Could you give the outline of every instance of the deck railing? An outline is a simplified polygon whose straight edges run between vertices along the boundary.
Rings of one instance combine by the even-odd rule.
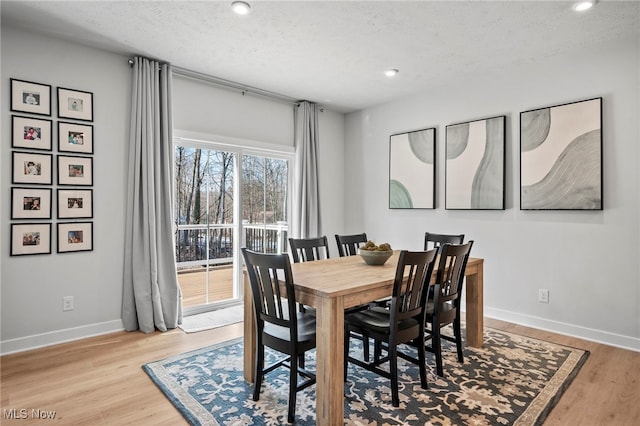
[[[217,224],[199,224],[195,225],[179,225],[176,234],[176,257],[178,269],[183,269],[206,265],[218,265],[231,264],[233,260],[233,225]],[[286,222],[278,222],[274,224],[255,224],[243,223],[241,247],[246,247],[252,250],[268,253],[281,253],[287,251],[287,237],[288,227]]]

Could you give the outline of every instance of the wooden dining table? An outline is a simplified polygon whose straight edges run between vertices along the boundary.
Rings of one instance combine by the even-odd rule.
[[[360,305],[390,296],[400,251],[395,251],[393,256],[382,266],[372,266],[365,264],[360,256],[352,256],[292,264],[292,269],[296,292],[297,302],[316,308],[316,424],[322,426],[336,426],[344,424],[344,375],[343,371],[344,355],[344,309]],[[469,258],[465,272],[466,302],[466,344],[475,347],[483,347],[483,266],[484,260],[480,258]],[[248,274],[244,271],[244,377],[249,382],[254,383],[254,372],[256,337],[255,317]]]

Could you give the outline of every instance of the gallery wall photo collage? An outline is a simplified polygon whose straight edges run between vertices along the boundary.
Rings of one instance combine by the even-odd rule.
[[[93,251],[93,164],[94,142],[93,113],[93,93],[87,91],[57,87],[57,120],[53,120],[52,107],[52,85],[10,78],[11,139],[11,207],[10,256],[51,254],[54,242],[58,253]],[[54,215],[57,220],[55,234],[53,233]]]

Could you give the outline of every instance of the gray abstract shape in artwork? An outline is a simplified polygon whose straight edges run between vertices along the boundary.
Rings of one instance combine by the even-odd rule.
[[[550,108],[542,109],[523,113],[521,117],[521,151],[524,152],[530,151],[535,149],[543,143],[547,139],[550,129],[551,121],[550,112]]]
[[[389,208],[413,208],[412,198],[409,192],[403,184],[395,179],[391,179],[389,189]]]
[[[434,160],[434,151],[433,146],[434,140],[433,135],[434,129],[431,129],[409,133],[408,136],[410,147],[414,155],[421,161],[427,164],[433,164]]]
[[[586,133],[576,138],[568,145],[555,162],[548,174],[541,180],[535,184],[522,187],[521,202],[521,209],[537,209],[596,210],[602,209],[601,166],[601,130],[597,129]]]
[[[473,180],[471,196],[471,209],[503,209],[504,193],[504,117],[497,117],[486,120],[486,144],[484,153]]]
[[[469,123],[465,123],[456,125],[447,127],[446,144],[446,154],[447,160],[454,159],[456,158],[464,152],[468,144],[469,138]]]

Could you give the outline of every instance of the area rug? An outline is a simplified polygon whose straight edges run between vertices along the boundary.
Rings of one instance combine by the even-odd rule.
[[[244,321],[244,309],[243,305],[236,306],[184,317],[181,324],[178,326],[186,333],[193,333],[212,329]]]
[[[540,425],[578,372],[588,356],[586,351],[492,329],[485,328],[483,349],[465,347],[465,363],[458,364],[454,345],[443,341],[444,377],[435,375],[435,361],[432,355],[427,355],[429,389],[425,390],[420,387],[418,367],[411,363],[399,360],[400,408],[392,407],[388,380],[350,364],[345,388],[345,425]],[[142,367],[191,425],[275,425],[286,424],[288,389],[288,369],[278,369],[266,375],[259,401],[252,401],[252,386],[243,379],[243,344],[241,338],[221,344],[204,348],[147,364]],[[296,425],[315,425],[315,385],[297,394]],[[352,340],[351,353],[361,357],[362,349],[356,340]],[[307,356],[307,367],[314,370],[312,351]],[[267,363],[272,361],[276,353],[266,350]]]

